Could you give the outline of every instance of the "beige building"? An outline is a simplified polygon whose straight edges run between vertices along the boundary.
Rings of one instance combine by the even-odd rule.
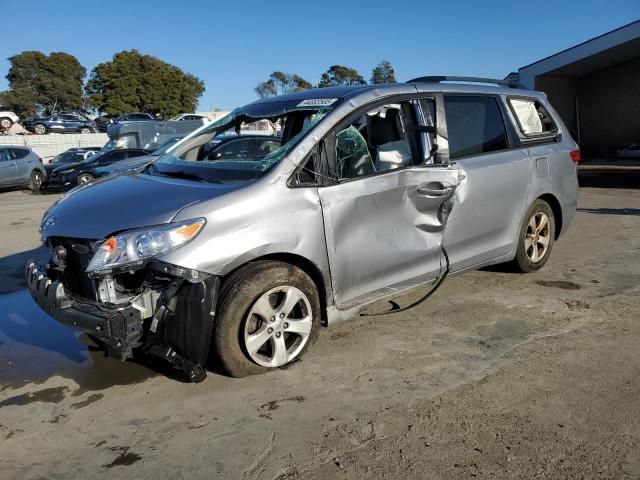
[[[546,92],[552,104],[562,117],[575,139],[579,141],[585,156],[612,156],[616,150],[634,143],[640,144],[640,20],[632,23],[550,56],[519,69],[517,73],[510,74],[507,78],[517,80],[526,87]]]

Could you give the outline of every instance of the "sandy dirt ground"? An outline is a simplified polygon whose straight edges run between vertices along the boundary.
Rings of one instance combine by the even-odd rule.
[[[39,311],[25,291],[20,274],[28,257],[39,254],[37,226],[45,207],[56,197],[18,192],[0,192],[0,470],[2,479],[137,478],[277,479],[464,478],[640,478],[640,189],[582,188],[575,223],[555,247],[547,267],[534,274],[520,275],[493,268],[449,279],[430,300],[407,312],[379,317],[360,318],[325,331],[303,360],[284,370],[245,379],[231,379],[213,371],[202,384],[188,384],[166,375],[169,371],[150,361],[118,363],[79,341],[77,336]]]

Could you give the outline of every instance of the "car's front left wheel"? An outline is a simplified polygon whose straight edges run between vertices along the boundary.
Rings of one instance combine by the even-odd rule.
[[[95,179],[92,175],[87,173],[83,173],[78,176],[77,180],[77,184],[79,185],[83,185],[91,182]]]
[[[266,372],[272,369],[284,366],[300,358],[317,337],[321,315],[319,296],[314,282],[303,270],[287,263],[275,261],[256,261],[248,264],[232,274],[225,281],[222,287],[213,338],[214,351],[226,371],[233,377],[242,377]]]
[[[4,117],[2,118],[0,118],[0,127],[3,129],[9,129],[13,124],[12,120],[10,118]]]
[[[91,129],[87,127],[84,127],[80,129],[80,133],[83,134],[87,134],[92,133],[92,131]]]

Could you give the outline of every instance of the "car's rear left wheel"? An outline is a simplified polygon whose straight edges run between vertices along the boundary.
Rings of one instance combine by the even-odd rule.
[[[304,271],[290,264],[274,261],[257,261],[249,264],[233,273],[223,284],[213,337],[214,350],[223,367],[231,376],[240,377],[267,372],[272,369],[284,366],[300,358],[317,336],[320,325],[320,302],[315,283]]]
[[[92,133],[92,130],[90,128],[84,127],[80,129],[80,133],[83,134],[87,134]]]
[[[45,125],[41,124],[36,124],[34,127],[34,132],[37,134],[42,135],[47,133],[47,129],[46,129]]]
[[[528,210],[525,216],[520,232],[514,265],[519,271],[527,273],[538,270],[544,266],[549,258],[554,244],[555,236],[555,220],[553,211],[547,202],[537,199]]]

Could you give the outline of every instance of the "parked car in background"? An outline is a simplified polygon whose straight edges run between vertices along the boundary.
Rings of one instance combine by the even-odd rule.
[[[165,153],[179,141],[184,137],[174,137],[164,143],[147,155],[137,157],[133,157],[94,169],[95,176],[96,178],[118,174],[139,169],[141,169],[160,156]]]
[[[201,153],[201,160],[249,160],[260,159],[280,148],[282,141],[280,137],[247,134],[218,136],[203,146]]]
[[[33,152],[30,148],[22,146],[6,146],[2,145],[0,148],[0,187],[19,187],[23,186],[27,187],[33,191],[39,191],[46,177],[46,171],[40,157]]]
[[[19,118],[15,113],[4,108],[0,106],[0,130],[6,130],[10,128],[14,123],[18,122]]]
[[[172,118],[168,120],[171,121],[177,121],[196,120],[200,121],[204,124],[210,123],[210,122],[209,118],[203,115],[197,114],[195,114],[183,113]]]
[[[101,168],[126,159],[148,155],[150,151],[139,149],[121,149],[97,153],[78,163],[64,164],[51,172],[47,185],[52,188],[69,188],[89,183],[95,179],[97,175],[96,171]]]
[[[135,112],[131,113],[123,114],[122,115],[109,119],[103,119],[99,120],[98,125],[99,131],[106,132],[109,126],[113,124],[136,122],[157,121],[159,120],[153,114],[140,112]]]
[[[52,171],[63,165],[81,162],[100,151],[102,147],[87,147],[85,148],[72,148],[57,155],[44,165],[47,174],[47,178],[50,178]],[[46,179],[43,183],[43,188],[48,186]]]
[[[48,133],[94,133],[98,131],[96,124],[83,115],[74,112],[64,113],[65,112],[43,117],[37,117],[28,119],[23,122],[23,127],[31,132],[42,135]]]
[[[151,122],[129,122],[110,124],[107,130],[109,141],[103,146],[103,150],[126,148],[136,148],[150,151],[154,150],[167,141],[176,137],[182,137],[203,126],[201,121],[155,121]]]

